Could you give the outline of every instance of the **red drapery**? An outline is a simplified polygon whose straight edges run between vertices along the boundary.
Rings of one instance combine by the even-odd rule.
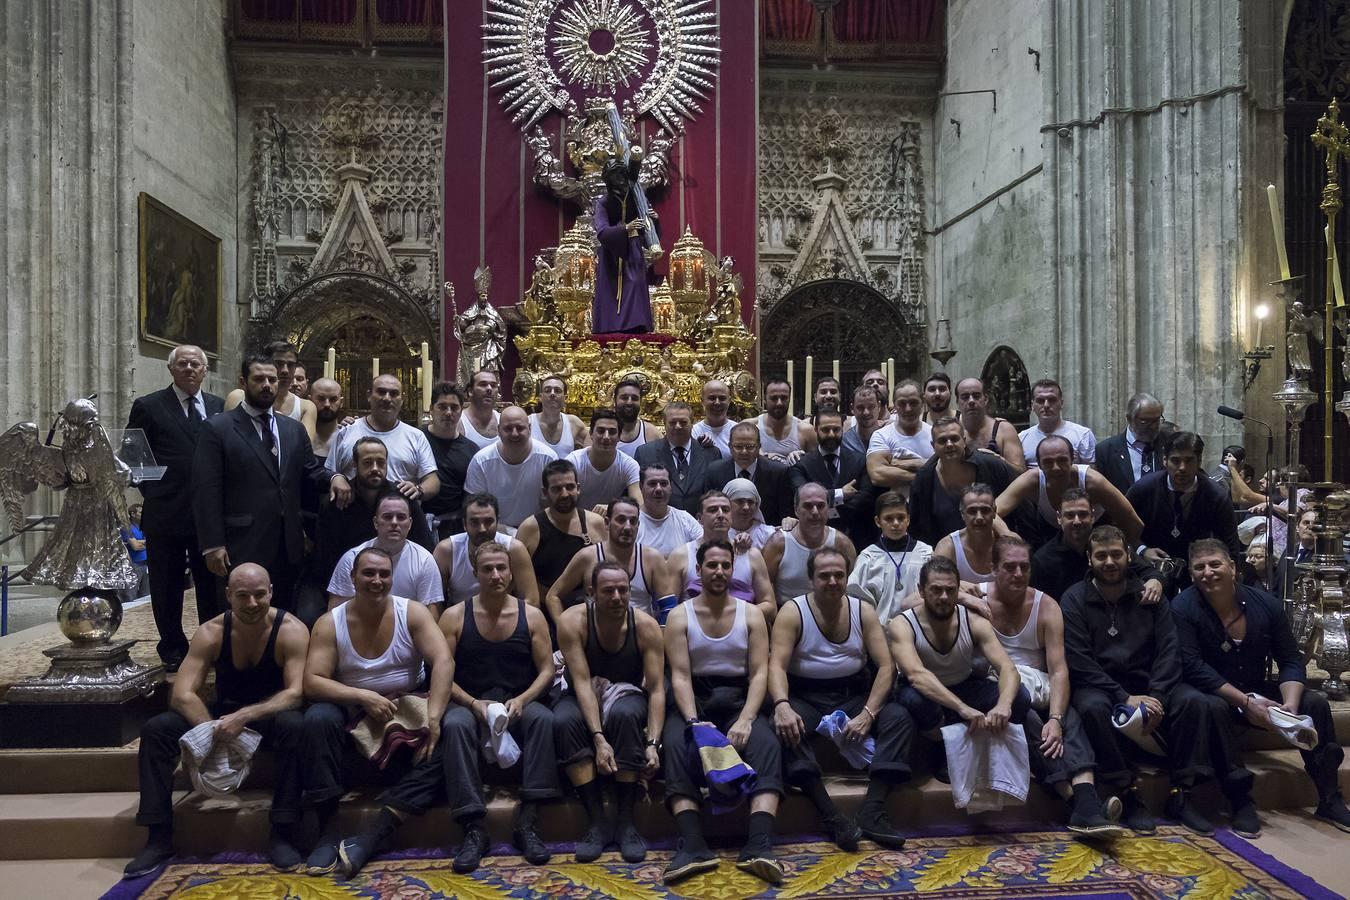
[[[831,10],[835,37],[842,42],[920,43],[928,38],[937,4],[936,0],[843,0]]]
[[[809,0],[759,0],[761,11],[761,50],[769,57],[824,60],[839,59],[909,59],[934,61],[940,58],[943,41],[941,25],[942,0],[841,0],[822,12]]]
[[[444,235],[443,273],[455,286],[460,309],[472,300],[472,275],[478,264],[487,263],[493,272],[492,303],[508,307],[520,301],[530,281],[535,253],[556,245],[578,211],[565,208],[532,183],[532,160],[518,127],[504,114],[497,92],[487,88],[482,60],[482,13],[466,17],[462,0],[447,0],[445,48],[446,64],[443,231]],[[714,0],[719,22],[721,61],[716,91],[701,103],[704,113],[689,123],[671,158],[671,184],[653,203],[660,220],[663,247],[668,250],[688,226],[714,255],[732,255],[744,280],[743,317],[752,326],[756,248],[756,154],[757,144],[758,4],[741,0]],[[560,156],[562,117],[552,113],[540,122]],[[448,362],[457,356],[448,309],[441,357]],[[638,122],[647,136],[657,129],[651,119]]]
[[[775,41],[804,42],[812,40],[812,29],[820,14],[808,0],[760,0],[761,10],[761,34],[764,39]]]

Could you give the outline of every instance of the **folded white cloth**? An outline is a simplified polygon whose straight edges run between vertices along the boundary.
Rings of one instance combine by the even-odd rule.
[[[1029,695],[1032,707],[1043,712],[1049,708],[1051,689],[1050,675],[1031,666],[1017,665],[1016,667],[1021,677],[1021,683]]]
[[[1318,736],[1311,716],[1292,714],[1276,705],[1269,708],[1269,717],[1274,730],[1290,744],[1302,750],[1311,751],[1317,746]],[[1259,698],[1258,694],[1248,694],[1248,698]]]
[[[1145,735],[1144,730],[1148,720],[1147,710],[1143,705],[1133,707],[1118,703],[1114,708],[1112,720],[1115,728],[1147,752],[1156,756],[1166,756],[1167,751],[1161,736],[1157,732]]]
[[[220,721],[212,720],[193,727],[180,738],[183,767],[187,772],[194,789],[206,796],[217,799],[225,797],[239,788],[250,770],[252,758],[262,740],[261,734],[245,727],[235,739],[215,741],[215,732]]]
[[[486,711],[487,722],[485,726],[481,726],[483,754],[486,760],[503,768],[511,768],[519,759],[521,754],[518,745],[508,731],[509,719],[505,704],[494,702],[488,704]]]
[[[850,740],[844,734],[850,718],[845,711],[838,709],[821,717],[816,729],[817,733],[824,735],[831,739],[843,757],[854,769],[863,770],[870,766],[875,753],[875,740],[870,734],[861,741]]]
[[[985,730],[973,731],[963,722],[941,728],[947,758],[950,781],[955,806],[973,813],[990,811],[1025,802],[1030,782],[1029,755],[1024,729],[1010,723],[1000,734]]]

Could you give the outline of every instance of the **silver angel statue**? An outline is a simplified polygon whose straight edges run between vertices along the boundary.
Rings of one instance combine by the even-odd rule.
[[[138,580],[119,532],[130,527],[124,491],[130,482],[130,469],[116,456],[98,419],[98,410],[91,401],[82,399],[69,402],[60,418],[61,448],[44,445],[33,422],[19,423],[0,436],[0,495],[13,530],[22,527],[22,497],[42,483],[66,494],[55,530],[21,575],[33,583],[54,585],[64,589],[120,590],[135,586]]]
[[[1303,303],[1295,301],[1287,313],[1286,340],[1287,364],[1292,376],[1301,381],[1306,381],[1312,370],[1310,343],[1320,343],[1318,338],[1322,327],[1321,317],[1316,314],[1305,315]]]
[[[487,267],[478,267],[473,278],[478,300],[464,312],[454,315],[454,336],[459,342],[457,369],[457,379],[460,385],[470,385],[475,371],[486,370],[501,374],[507,343],[507,327],[503,318],[487,300],[491,282],[491,273]],[[453,305],[453,288],[447,284],[451,299]]]

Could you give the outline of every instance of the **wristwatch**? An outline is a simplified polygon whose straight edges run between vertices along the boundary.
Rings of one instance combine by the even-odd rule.
[[[1063,714],[1050,714],[1047,719],[1055,721],[1062,725],[1064,717]]]
[[[660,741],[656,739],[649,739],[645,742],[645,746],[650,747],[656,749],[659,753],[662,748]]]

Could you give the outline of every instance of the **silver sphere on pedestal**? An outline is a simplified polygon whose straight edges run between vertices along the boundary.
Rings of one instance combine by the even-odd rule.
[[[121,602],[114,591],[102,591],[82,588],[71,591],[63,597],[57,608],[57,622],[62,633],[74,644],[84,646],[108,642],[120,627],[123,613]]]

